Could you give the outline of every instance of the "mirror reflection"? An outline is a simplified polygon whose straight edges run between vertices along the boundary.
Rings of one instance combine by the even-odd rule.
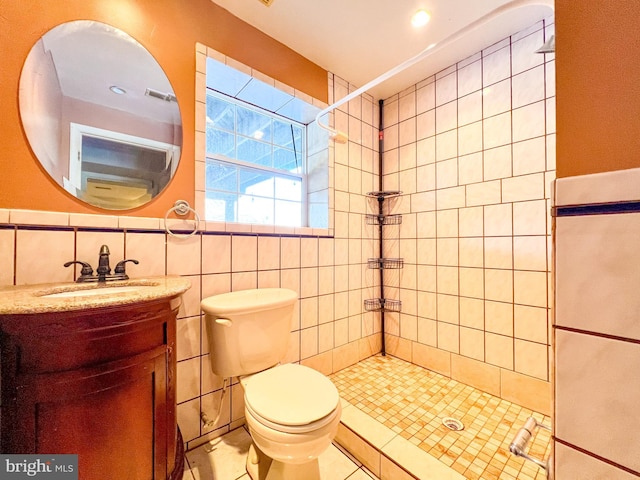
[[[179,161],[182,143],[182,127],[179,107],[171,84],[158,63],[144,47],[129,35],[109,25],[92,21],[73,21],[58,26],[48,32],[34,45],[25,62],[20,80],[19,104],[23,126],[33,151],[43,167],[60,186],[80,200],[101,208],[118,210],[134,208],[145,204],[165,188],[175,172]]]

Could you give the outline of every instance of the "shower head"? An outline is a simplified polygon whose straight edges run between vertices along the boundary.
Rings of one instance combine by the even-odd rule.
[[[555,36],[551,35],[549,39],[544,43],[542,47],[535,51],[535,53],[547,54],[556,52],[555,51]]]

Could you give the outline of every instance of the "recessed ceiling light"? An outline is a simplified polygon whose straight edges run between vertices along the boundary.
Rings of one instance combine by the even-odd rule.
[[[430,21],[431,15],[425,10],[418,10],[411,18],[411,22],[414,27],[420,27],[426,25]]]
[[[122,95],[126,94],[126,90],[125,90],[122,88],[115,85],[113,85],[108,88],[115,94]]]

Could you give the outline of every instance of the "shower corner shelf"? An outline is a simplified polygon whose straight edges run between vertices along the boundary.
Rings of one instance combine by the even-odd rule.
[[[401,312],[401,301],[397,300],[388,299],[380,298],[376,298],[372,299],[364,299],[364,306],[365,310],[370,311]]]
[[[373,191],[371,192],[367,192],[366,195],[370,197],[375,197],[379,199],[381,199],[393,197],[401,195],[403,193],[400,191]]]
[[[402,223],[402,215],[400,214],[382,215],[384,214],[365,214],[366,224],[371,225],[398,225]]]
[[[368,258],[367,264],[369,269],[399,269],[403,268],[403,258]]]

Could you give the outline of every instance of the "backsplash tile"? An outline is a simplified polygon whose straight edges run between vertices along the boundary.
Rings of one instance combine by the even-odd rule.
[[[57,282],[70,282],[74,280],[74,267],[65,268],[64,263],[74,260],[75,235],[73,231],[67,230],[44,230],[18,229],[16,233],[15,252],[15,267],[16,271],[15,280],[17,285]],[[96,260],[98,252],[96,249]]]
[[[0,229],[0,286],[6,286],[15,284],[14,283],[15,258],[14,260],[16,229]],[[8,220],[8,215],[6,217]]]

